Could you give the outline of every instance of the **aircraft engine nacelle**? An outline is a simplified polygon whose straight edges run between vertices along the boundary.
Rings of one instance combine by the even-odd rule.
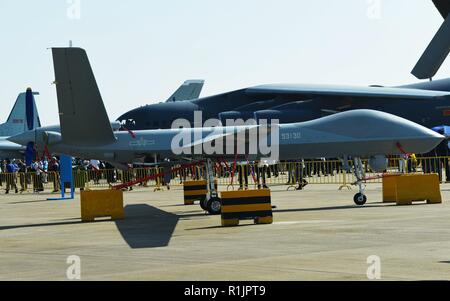
[[[289,109],[283,110],[264,110],[258,111],[254,113],[254,117],[259,124],[261,120],[266,120],[268,124],[273,120],[279,120],[280,123],[294,123],[307,121],[319,118],[321,117],[320,112],[311,110],[297,110]]]
[[[381,173],[385,171],[387,169],[388,165],[388,160],[386,156],[382,155],[378,155],[370,157],[368,162],[371,169],[375,172]]]
[[[261,120],[267,120],[267,123],[270,124],[271,122],[271,120],[280,120],[280,123],[284,123],[281,120],[283,116],[282,117],[282,112],[277,110],[259,110],[261,111],[257,111],[254,113],[254,117],[258,124],[259,124]]]
[[[58,132],[47,131],[43,132],[43,140],[46,146],[47,145],[53,145],[61,142],[62,140],[61,134]]]
[[[227,124],[227,120],[231,120],[235,121],[238,120],[242,120],[246,123],[249,119],[253,119],[253,112],[249,112],[231,111],[226,111],[228,112],[223,112],[219,113],[218,117],[222,124],[222,125],[226,126]]]

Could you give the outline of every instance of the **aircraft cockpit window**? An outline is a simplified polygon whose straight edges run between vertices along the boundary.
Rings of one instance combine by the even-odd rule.
[[[122,126],[135,126],[136,124],[135,120],[133,119],[124,119],[126,120],[122,120],[121,123]]]

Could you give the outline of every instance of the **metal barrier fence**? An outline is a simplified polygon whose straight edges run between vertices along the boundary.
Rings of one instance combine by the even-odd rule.
[[[300,185],[305,181],[309,184],[332,184],[344,186],[353,183],[356,179],[352,172],[344,170],[342,160],[305,160],[300,162],[284,162],[274,165],[263,166],[256,164],[233,164],[217,163],[214,171],[219,185],[226,185],[228,189],[251,188],[261,186],[289,185],[294,187]],[[163,173],[165,169],[153,167],[154,168],[137,168],[126,171],[118,170],[73,170],[75,188],[104,188]],[[60,190],[59,179],[59,174],[55,172],[43,173],[29,172],[25,173],[0,173],[0,188],[13,193],[16,189],[20,192],[39,191],[56,192]],[[441,181],[450,181],[450,157],[420,158],[412,159],[391,158],[386,172],[391,173],[397,172],[410,173],[414,172],[433,173],[439,173]],[[205,175],[205,166],[197,166],[179,170],[173,174],[169,186],[180,186],[184,181],[204,179]],[[366,183],[381,183],[381,179],[377,177],[378,173],[371,171],[367,161],[363,161],[367,177],[371,179]],[[145,187],[156,187],[164,185],[164,177],[159,177],[153,180],[138,184]],[[350,160],[348,165],[353,166]]]

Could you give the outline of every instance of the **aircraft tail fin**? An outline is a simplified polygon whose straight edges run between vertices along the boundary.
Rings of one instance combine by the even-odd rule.
[[[78,48],[52,48],[59,113],[62,138],[64,143],[71,145],[93,146],[109,144],[115,141],[115,137],[99,90],[88,58],[85,50]]]
[[[450,2],[447,0],[433,0],[433,2],[440,13],[443,17],[445,19],[449,15],[450,11]]]
[[[6,123],[0,125],[0,136],[12,136],[17,135],[23,132],[34,129],[41,126],[41,125],[34,96],[40,94],[37,92],[33,92],[31,88],[27,88],[26,92],[19,94],[15,103],[10,113]]]
[[[435,5],[445,20],[444,22],[436,34],[415,66],[411,73],[419,79],[429,79],[435,76],[450,52],[450,2],[447,0],[433,0]]]
[[[200,95],[204,85],[204,80],[188,80],[184,82],[166,102],[174,102],[187,100],[191,100],[199,98]]]

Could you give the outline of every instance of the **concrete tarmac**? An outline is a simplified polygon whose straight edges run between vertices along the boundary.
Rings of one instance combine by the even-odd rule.
[[[80,218],[79,194],[74,201],[46,201],[47,194],[0,195],[0,280],[67,280],[68,256],[75,255],[81,259],[81,280],[368,280],[367,271],[372,265],[367,263],[368,256],[375,255],[381,259],[381,280],[450,280],[450,185],[441,185],[444,204],[428,205],[419,203],[411,206],[399,206],[381,203],[381,184],[370,184],[367,191],[369,202],[363,207],[355,207],[352,200],[356,189],[339,191],[337,185],[310,185],[303,191],[287,191],[285,186],[273,187],[274,225],[253,225],[251,221],[243,221],[239,227],[220,228],[220,216],[206,216],[198,206],[181,206],[183,195],[181,187],[166,191],[155,192],[151,189],[138,189],[124,194],[126,219],[122,221],[101,220],[94,223],[81,223]]]

